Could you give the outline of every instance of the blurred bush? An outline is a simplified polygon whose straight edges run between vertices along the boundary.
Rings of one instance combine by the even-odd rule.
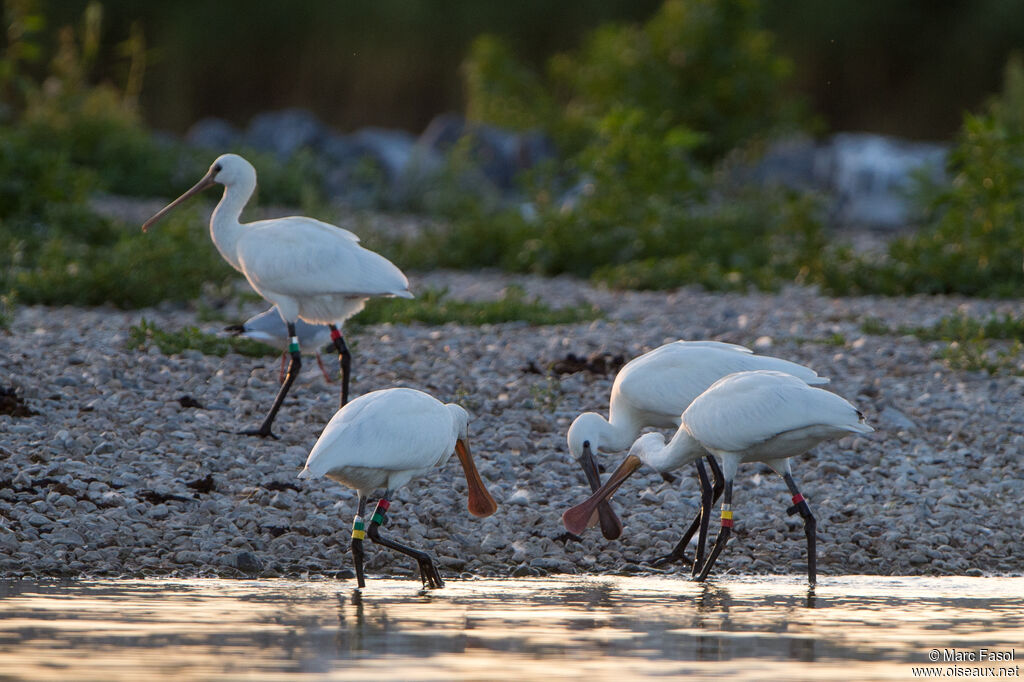
[[[31,64],[42,59],[46,21],[33,0],[8,0],[4,3],[9,42],[0,63],[0,82],[5,120],[0,136],[0,292],[24,303],[95,305],[110,303],[124,307],[150,306],[165,300],[189,300],[198,296],[205,283],[222,283],[234,273],[218,256],[196,214],[177,215],[146,237],[136,227],[97,216],[88,205],[89,196],[96,191],[138,196],[172,196],[183,192],[203,174],[213,159],[145,129],[137,108],[146,54],[141,31],[133,25],[128,39],[118,46],[127,64],[124,85],[92,81],[91,70],[101,43],[102,9],[98,3],[88,3],[78,28],[64,27],[57,31],[56,47],[42,76],[35,76]],[[263,200],[292,205],[320,202],[318,171],[309,155],[299,154],[286,163],[246,151],[259,173]]]
[[[885,260],[866,259],[851,253],[839,254],[824,272],[823,285],[837,293],[879,293],[889,295],[921,293],[956,293],[977,296],[1019,296],[1024,290],[1024,112],[1024,63],[1019,56],[1012,56],[1005,67],[1003,93],[991,100],[980,114],[967,114],[949,159],[948,175],[953,180],[947,185],[937,185],[922,178],[915,196],[928,212],[928,223],[916,232],[892,242]]]
[[[606,25],[588,34],[577,51],[552,56],[543,75],[517,60],[511,48],[493,35],[476,40],[464,66],[469,116],[512,128],[540,127],[552,135],[562,150],[564,162],[536,169],[523,181],[528,204],[493,212],[482,206],[458,205],[451,231],[438,230],[411,245],[401,262],[418,266],[476,267],[492,266],[550,274],[569,273],[622,286],[667,288],[693,282],[717,289],[775,285],[820,271],[818,243],[823,239],[813,200],[793,195],[731,186],[727,173],[713,173],[725,153],[737,146],[754,147],[761,141],[810,123],[798,100],[784,89],[790,64],[776,53],[771,35],[761,27],[755,0],[667,0],[644,25]]]

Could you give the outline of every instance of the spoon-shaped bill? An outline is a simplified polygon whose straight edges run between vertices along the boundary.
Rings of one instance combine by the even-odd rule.
[[[641,466],[642,461],[634,455],[628,455],[623,462],[609,478],[606,483],[582,503],[571,508],[562,514],[563,523],[567,531],[576,535],[580,535],[586,530],[589,521],[601,502],[609,498],[627,478]]]
[[[471,514],[478,517],[485,517],[494,513],[497,509],[497,504],[487,490],[481,478],[475,465],[467,442],[461,439],[457,439],[455,448],[466,477],[468,498],[467,507]]]
[[[600,522],[602,534],[606,539],[613,540],[621,536],[623,526],[610,504],[607,500],[602,500],[597,506],[597,513]],[[600,486],[600,479],[596,463],[589,445],[585,443],[581,457],[577,461],[584,471],[592,490],[596,492]],[[594,525],[595,521],[592,515],[587,527]]]
[[[193,186],[179,197],[163,208],[145,222],[142,226],[142,232],[148,232],[149,228],[165,216],[176,207],[188,199],[214,184],[214,173],[212,169],[208,173]]]

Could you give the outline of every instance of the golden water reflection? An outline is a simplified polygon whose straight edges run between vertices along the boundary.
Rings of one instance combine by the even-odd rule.
[[[413,581],[372,579],[361,595],[348,584],[329,581],[130,580],[57,583],[0,580],[0,679],[273,679],[402,680],[617,679],[682,675],[746,679],[910,679],[912,665],[931,665],[926,654],[934,648],[1010,650],[1024,659],[1024,578],[934,578],[826,577],[814,592],[798,578],[727,578],[711,584],[695,584],[681,578],[617,577],[451,580],[443,590],[424,594]]]

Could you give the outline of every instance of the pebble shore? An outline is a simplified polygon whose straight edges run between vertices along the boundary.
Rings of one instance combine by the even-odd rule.
[[[348,336],[353,352],[353,394],[406,385],[461,404],[471,412],[470,440],[481,474],[501,507],[490,517],[479,521],[466,512],[465,483],[456,459],[396,494],[386,530],[395,539],[432,552],[443,575],[525,576],[557,573],[658,572],[643,563],[670,551],[695,513],[699,496],[692,469],[680,470],[673,485],[648,468],[636,473],[613,500],[626,528],[621,539],[609,542],[594,527],[578,541],[564,537],[560,514],[590,493],[564,439],[573,417],[588,409],[606,414],[613,375],[584,371],[560,376],[524,372],[531,362],[542,368],[567,356],[605,352],[630,358],[673,339],[717,339],[809,365],[865,414],[877,432],[827,443],[793,461],[795,477],[818,519],[818,575],[1020,575],[1024,569],[1022,450],[1024,443],[1024,377],[952,370],[935,357],[942,343],[864,333],[860,324],[872,316],[891,326],[928,325],[956,311],[983,318],[995,312],[1023,314],[1017,303],[942,297],[833,299],[796,286],[777,294],[715,294],[688,288],[670,292],[614,292],[571,279],[443,272],[410,277],[413,288],[448,288],[452,298],[495,299],[512,283],[554,307],[592,302],[607,318],[586,324],[533,327],[520,323],[485,326],[376,325]],[[338,383],[327,384],[313,361],[306,363],[275,424],[278,441],[235,435],[235,430],[257,426],[278,388],[277,358],[213,357],[190,351],[172,356],[126,348],[130,328],[144,318],[169,331],[193,324],[214,332],[224,323],[198,323],[194,311],[169,306],[144,311],[19,307],[0,341],[0,386],[14,387],[32,416],[0,416],[0,577],[155,576],[352,576],[348,542],[356,494],[329,480],[296,479],[310,449],[337,407]],[[801,519],[785,515],[789,500],[782,480],[761,464],[741,465],[734,498],[735,532],[712,574],[801,574],[807,569]],[[384,548],[367,545],[367,572],[372,575],[416,575],[413,562]],[[622,459],[616,452],[600,458],[610,470]],[[267,307],[253,302],[238,319]],[[689,574],[681,563],[664,572]]]

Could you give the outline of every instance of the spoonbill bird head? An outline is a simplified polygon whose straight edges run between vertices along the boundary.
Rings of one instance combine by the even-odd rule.
[[[471,514],[478,517],[485,517],[494,513],[497,509],[497,504],[486,488],[473,460],[468,441],[468,428],[469,416],[465,409],[458,405],[448,404],[448,409],[452,412],[456,435],[455,452],[463,468],[467,483],[467,507]]]
[[[566,529],[573,534],[580,535],[585,531],[599,504],[610,498],[625,481],[630,476],[644,463],[649,455],[663,447],[665,442],[663,436],[657,433],[649,433],[643,435],[634,442],[627,456],[620,466],[611,474],[606,482],[590,497],[582,503],[571,508],[563,514],[563,522]]]
[[[207,172],[198,182],[179,197],[163,208],[143,224],[142,231],[147,232],[151,226],[188,199],[216,183],[222,184],[227,188],[239,186],[254,188],[256,181],[256,172],[252,165],[242,157],[235,154],[223,154],[214,161]]]
[[[567,434],[567,438],[570,454],[583,466],[593,461],[592,455],[600,448],[600,440],[603,429],[608,424],[598,413],[588,412],[580,415],[572,422]]]

